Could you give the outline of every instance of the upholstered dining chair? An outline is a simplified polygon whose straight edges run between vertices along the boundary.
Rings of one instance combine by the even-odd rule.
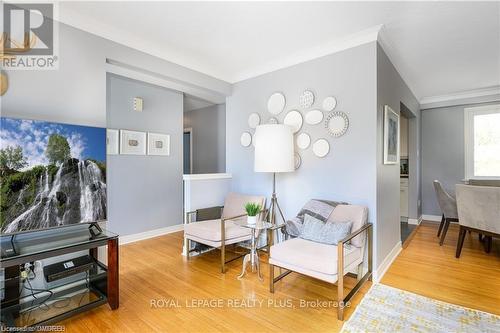
[[[187,248],[186,253],[188,260],[193,249],[191,249],[191,240],[203,244],[213,248],[220,248],[221,258],[221,271],[225,274],[225,265],[245,255],[245,253],[226,261],[226,246],[246,241],[251,239],[251,229],[242,227],[235,223],[235,220],[246,218],[247,215],[244,207],[247,202],[259,204],[263,209],[265,206],[266,198],[263,196],[253,196],[234,193],[230,193],[226,196],[224,205],[222,209],[221,217],[197,222],[193,222],[193,218],[198,212],[194,211],[186,213],[186,222],[184,226],[184,237]],[[262,211],[261,218],[266,212]]]
[[[440,237],[439,245],[441,246],[444,242],[449,225],[452,222],[458,222],[458,216],[456,199],[451,195],[445,191],[441,184],[438,180],[434,180],[433,183],[435,190],[439,206],[442,213],[442,217],[437,236]]]
[[[457,184],[456,189],[460,230],[457,244],[456,257],[460,257],[464,241],[466,235],[466,231],[475,231],[485,236],[485,241],[486,253],[491,250],[492,237],[500,238],[500,187],[467,185]]]
[[[275,284],[289,274],[293,272],[305,275],[334,284],[337,283],[337,298],[338,302],[337,313],[338,320],[343,320],[345,305],[366,281],[372,278],[372,224],[367,222],[368,211],[367,207],[347,204],[341,204],[336,206],[328,219],[327,223],[339,223],[352,222],[352,232],[335,245],[321,243],[297,237],[289,239],[271,246],[269,262],[270,266],[270,292],[274,294]],[[351,291],[344,298],[344,288],[343,277],[350,272],[357,273],[357,283]],[[274,267],[284,268],[286,270],[275,277]],[[368,271],[363,275],[365,265]],[[368,247],[365,253],[366,246]]]

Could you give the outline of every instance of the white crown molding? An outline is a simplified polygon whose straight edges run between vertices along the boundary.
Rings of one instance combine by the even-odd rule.
[[[183,53],[175,52],[165,44],[152,42],[116,28],[110,25],[81,14],[64,6],[60,6],[58,21],[70,26],[123,45],[176,64],[198,72],[212,77],[216,79],[229,82],[223,78],[228,76],[228,75],[211,67],[209,68],[189,55]]]
[[[382,28],[382,25],[378,25],[347,36],[333,40],[313,48],[301,51],[281,59],[274,60],[265,65],[244,71],[230,78],[229,82],[234,83],[252,78],[281,69],[302,63],[325,56],[345,50],[371,42],[377,41],[379,33]]]
[[[207,65],[191,56],[175,52],[166,45],[150,42],[94,19],[80,14],[66,7],[62,7],[60,11],[59,21],[65,24],[126,46],[136,49],[140,51],[215,78],[221,80],[231,83],[235,83],[281,69],[305,62],[371,42],[376,41],[382,26],[378,25],[356,33],[340,38],[331,41],[310,49],[299,52],[281,59],[274,60],[266,65],[242,71],[233,75]]]
[[[444,95],[425,97],[420,100],[421,109],[427,109],[439,107],[443,107],[463,104],[474,103],[474,99],[480,98],[486,102],[484,99],[491,97],[492,101],[500,99],[500,86],[493,86],[489,87],[458,92]]]

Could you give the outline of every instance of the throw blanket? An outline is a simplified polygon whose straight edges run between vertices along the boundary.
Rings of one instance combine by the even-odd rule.
[[[326,222],[333,211],[337,205],[342,204],[348,204],[344,202],[329,201],[325,200],[312,199],[307,202],[300,211],[297,216],[290,220],[286,221],[286,230],[289,235],[294,237],[298,237],[300,235],[304,221],[305,214],[312,216],[317,219],[321,220],[322,222]]]

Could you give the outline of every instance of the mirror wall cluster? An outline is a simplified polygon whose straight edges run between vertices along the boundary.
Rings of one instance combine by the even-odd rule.
[[[309,125],[318,125],[324,122],[324,127],[329,135],[335,138],[339,138],[347,132],[349,125],[349,119],[346,113],[339,111],[334,111],[337,106],[337,99],[333,96],[328,96],[322,100],[321,107],[314,107],[316,97],[311,90],[304,90],[298,99],[298,104],[305,114],[304,118],[298,109],[292,109],[287,111],[283,119],[283,123],[291,127],[296,137],[296,141],[297,147],[301,150],[305,150],[312,146],[312,150],[315,156],[321,158],[327,156],[330,151],[330,144],[326,138],[321,138],[312,143],[311,136],[307,133],[303,132],[299,133],[303,127],[304,122]],[[267,110],[271,116],[267,120],[267,124],[279,124],[278,116],[285,110],[286,103],[286,99],[283,93],[279,92],[275,92],[268,98],[267,105]],[[248,118],[248,125],[250,129],[254,129],[263,122],[262,118],[259,113],[251,113]],[[242,133],[240,140],[242,146],[247,147],[252,146],[252,134],[248,130]],[[295,153],[295,166],[297,170],[300,166],[302,161],[299,153]]]

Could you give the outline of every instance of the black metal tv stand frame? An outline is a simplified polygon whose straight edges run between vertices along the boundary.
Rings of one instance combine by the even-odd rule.
[[[11,246],[14,252],[7,255],[3,251],[0,260],[0,267],[4,269],[4,296],[1,302],[1,326],[2,330],[6,327],[37,327],[52,324],[74,315],[101,305],[108,303],[112,310],[119,308],[118,235],[102,229],[97,222],[86,225],[36,231],[9,235],[1,235],[1,244]],[[76,275],[68,279],[62,279],[54,283],[48,283],[46,288],[33,288],[22,274],[22,268],[24,264],[80,251],[87,251],[95,263],[94,267],[81,277]],[[98,247],[107,246],[107,266],[98,260]],[[60,306],[62,299],[67,306]]]

